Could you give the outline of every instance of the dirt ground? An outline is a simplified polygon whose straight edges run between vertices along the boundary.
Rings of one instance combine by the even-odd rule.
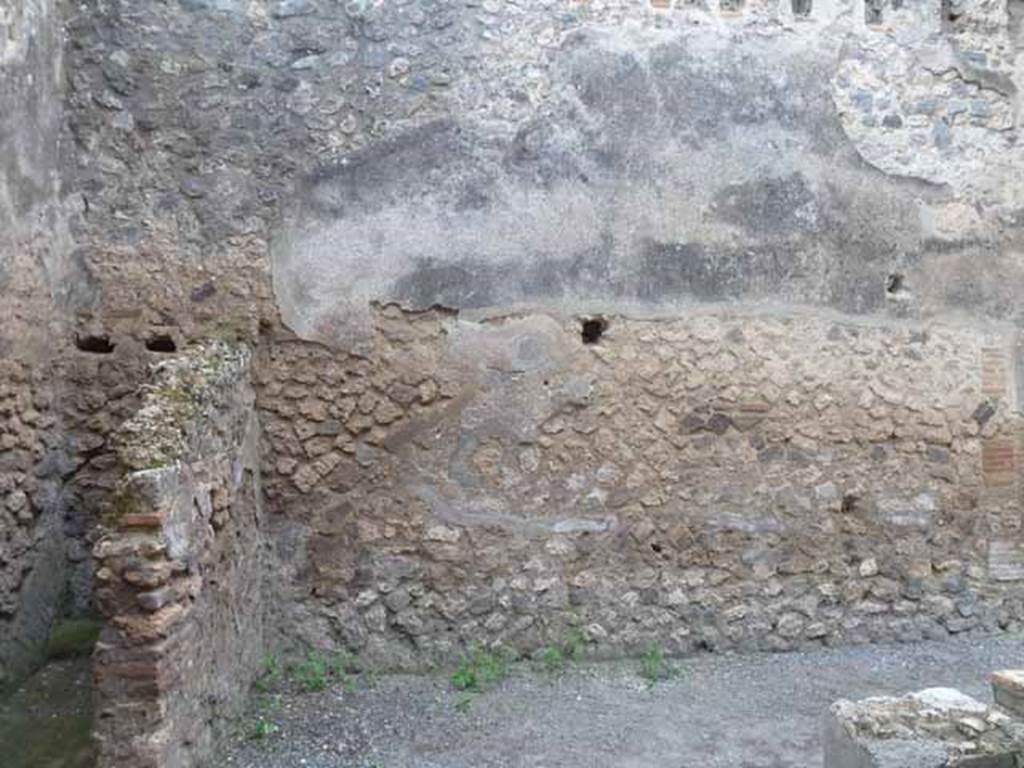
[[[504,681],[474,696],[455,690],[448,675],[420,676],[396,675],[339,684],[321,692],[281,694],[264,711],[263,738],[253,737],[260,715],[256,712],[238,727],[238,738],[218,763],[239,768],[818,768],[822,764],[818,728],[822,711],[835,699],[901,693],[936,686],[953,686],[987,702],[992,699],[984,676],[994,669],[1024,666],[1024,637],[1006,637],[908,645],[859,647],[774,655],[707,655],[673,661],[675,675],[652,686],[640,676],[638,661],[573,665],[560,674],[547,673],[539,664],[517,663]]]

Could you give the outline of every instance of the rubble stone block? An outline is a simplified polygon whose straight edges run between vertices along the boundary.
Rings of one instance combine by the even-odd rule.
[[[823,724],[824,768],[1015,768],[1024,753],[1024,742],[1021,738],[1024,725],[1003,713],[956,690],[947,688],[932,688],[901,697],[875,697],[856,702],[841,700],[833,704],[826,713]]]
[[[1024,670],[1003,670],[992,673],[989,679],[992,687],[995,703],[1013,715],[1024,718]]]

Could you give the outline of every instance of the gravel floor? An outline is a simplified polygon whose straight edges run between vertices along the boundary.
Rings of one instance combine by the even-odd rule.
[[[453,688],[447,676],[386,676],[350,692],[339,686],[319,693],[282,695],[267,716],[280,730],[261,740],[242,734],[220,762],[238,768],[412,768],[496,768],[500,766],[531,768],[802,768],[821,765],[818,722],[823,709],[835,699],[902,693],[934,686],[952,686],[985,701],[992,700],[984,676],[993,669],[1024,666],[1024,637],[1004,637],[909,645],[844,648],[801,653],[744,656],[708,655],[675,661],[676,677],[651,687],[639,676],[637,662],[584,664],[555,677],[530,664],[516,665],[506,681],[460,705],[467,697]],[[255,717],[238,730],[250,730]]]

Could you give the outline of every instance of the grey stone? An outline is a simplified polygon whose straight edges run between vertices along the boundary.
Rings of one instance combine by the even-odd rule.
[[[982,427],[987,423],[996,412],[994,407],[990,402],[986,401],[987,402],[980,403],[973,413],[972,418]]]
[[[182,181],[180,187],[182,192],[189,198],[198,199],[204,197],[207,193],[206,187],[202,179],[195,177],[188,177]]]
[[[941,149],[948,148],[952,142],[952,134],[949,125],[943,120],[936,120],[932,126],[932,140],[935,146]]]
[[[878,697],[857,702],[839,701],[832,705],[823,717],[824,768],[969,768],[1012,768],[1016,763],[1019,746],[997,722],[998,713],[993,714],[987,706],[953,689],[935,688],[898,698]],[[965,741],[965,729],[971,741]]]
[[[155,590],[140,593],[137,597],[138,604],[148,611],[155,612],[177,599],[177,591],[172,587],[166,586]]]
[[[279,0],[274,5],[270,14],[275,18],[282,19],[287,19],[311,14],[316,11],[316,7],[312,0]]]
[[[19,513],[28,506],[28,497],[22,490],[15,490],[6,497],[5,505],[8,510],[13,513]]]

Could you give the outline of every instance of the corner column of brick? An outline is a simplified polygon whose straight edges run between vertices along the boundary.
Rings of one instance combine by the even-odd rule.
[[[263,651],[261,610],[262,538],[258,454],[258,429],[246,351],[220,345],[195,351],[159,367],[141,408],[119,431],[119,459],[130,469],[114,491],[104,523],[104,534],[95,547],[97,603],[107,622],[96,651],[96,737],[99,748],[99,768],[204,768],[212,764],[224,725],[242,710]],[[254,610],[238,611],[239,603]]]
[[[170,557],[164,525],[168,507],[174,505],[179,487],[178,469],[162,469],[134,474],[118,491],[115,504],[128,508],[115,527],[98,542],[93,552],[97,562],[97,603],[108,622],[96,650],[95,673],[98,702],[96,734],[100,753],[100,764],[130,768],[160,768],[170,763],[166,698],[173,694],[177,681],[171,651],[176,643],[176,635],[190,614],[188,565]]]

